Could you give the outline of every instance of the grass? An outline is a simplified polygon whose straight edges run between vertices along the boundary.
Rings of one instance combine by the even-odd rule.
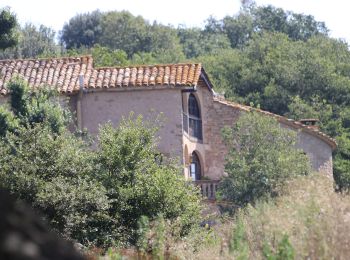
[[[233,218],[222,218],[217,226],[209,229],[199,228],[182,240],[178,241],[167,239],[167,252],[170,259],[267,259],[271,260],[284,259],[350,259],[350,196],[334,192],[333,181],[326,177],[318,174],[292,179],[286,186],[281,197],[259,202],[255,206],[250,205],[242,209]]]

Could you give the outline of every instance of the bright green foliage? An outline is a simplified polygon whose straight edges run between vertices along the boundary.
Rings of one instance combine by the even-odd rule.
[[[84,244],[93,243],[100,245],[106,243],[110,243],[111,230],[112,222],[108,216],[109,201],[103,186],[91,178],[93,167],[92,161],[93,155],[84,143],[69,134],[56,135],[45,123],[37,123],[33,126],[21,127],[16,129],[16,134],[7,133],[7,136],[0,141],[0,162],[2,166],[0,171],[1,187],[8,189],[17,197],[28,202],[44,214],[50,225],[62,234],[77,240]]]
[[[18,35],[16,34],[17,20],[15,14],[11,13],[11,12],[9,8],[1,8],[0,11],[0,49],[4,49],[15,46],[17,44],[18,40]]]
[[[256,112],[248,112],[240,116],[233,128],[226,128],[224,132],[224,137],[229,148],[225,170],[229,174],[223,180],[219,187],[222,198],[233,202],[238,205],[244,205],[251,202],[255,202],[258,198],[277,195],[281,190],[285,181],[295,176],[308,174],[310,170],[309,162],[306,156],[300,151],[293,147],[296,141],[296,132],[282,128],[275,119],[261,115]]]

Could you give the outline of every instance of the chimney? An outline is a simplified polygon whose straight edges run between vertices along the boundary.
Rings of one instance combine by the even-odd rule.
[[[319,126],[318,124],[319,120],[317,119],[309,118],[311,119],[300,119],[299,122],[315,130],[319,130]]]

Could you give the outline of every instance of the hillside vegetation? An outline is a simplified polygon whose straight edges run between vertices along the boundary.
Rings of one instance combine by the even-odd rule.
[[[200,216],[200,198],[197,189],[190,185],[181,177],[180,170],[172,161],[162,158],[156,148],[155,127],[139,118],[131,116],[123,120],[118,129],[106,124],[100,130],[98,147],[93,151],[89,149],[89,136],[80,132],[71,133],[66,130],[71,115],[59,107],[54,93],[44,89],[30,94],[25,83],[15,80],[10,85],[12,92],[9,104],[0,107],[0,185],[41,212],[52,228],[64,236],[96,250],[90,250],[91,256],[102,254],[114,259],[124,254],[119,248],[128,248],[128,252],[139,257],[199,259],[231,258],[244,259],[348,259],[350,254],[349,228],[350,150],[350,55],[348,43],[329,37],[326,25],[309,15],[295,13],[271,6],[258,6],[248,0],[238,14],[217,20],[209,16],[203,28],[172,27],[149,21],[125,11],[94,12],[76,15],[69,20],[59,33],[59,44],[55,40],[56,33],[44,25],[37,27],[31,24],[20,27],[16,22],[15,15],[6,9],[0,11],[0,58],[29,58],[93,54],[96,66],[119,66],[135,64],[170,63],[194,61],[201,62],[218,92],[230,100],[253,106],[295,119],[319,118],[321,130],[337,140],[338,147],[334,154],[334,183],[325,176],[310,174],[305,156],[296,150],[291,151],[285,148],[295,142],[291,133],[281,133],[274,123],[272,128],[257,117],[246,122],[263,123],[259,130],[270,129],[274,131],[269,136],[282,140],[274,146],[264,143],[266,135],[253,128],[248,137],[238,131],[250,126],[243,121],[223,132],[229,138],[233,133],[244,149],[239,153],[232,148],[226,166],[228,175],[221,185],[221,197],[232,202],[229,207],[235,214],[216,217],[214,226]],[[262,141],[262,146],[252,150],[245,142],[254,136]],[[271,158],[264,150],[274,149]],[[286,165],[293,168],[290,172]]]
[[[319,118],[321,130],[337,140],[338,148],[334,155],[334,176],[339,190],[347,190],[350,186],[350,94],[350,52],[347,43],[341,40],[329,38],[326,24],[315,20],[311,15],[295,13],[271,6],[258,6],[251,1],[247,1],[238,14],[218,20],[210,17],[206,20],[203,28],[194,28],[165,26],[156,22],[151,23],[140,16],[135,16],[126,11],[114,11],[102,12],[97,10],[90,13],[77,14],[69,20],[58,34],[60,43],[55,42],[55,32],[44,25],[37,27],[29,23],[21,28],[17,26],[18,43],[15,47],[0,51],[0,58],[20,58],[93,54],[95,66],[113,66],[133,64],[171,63],[193,61],[202,63],[215,87],[216,92],[224,93],[225,98],[248,105],[259,106],[263,109],[295,119],[308,118]]]

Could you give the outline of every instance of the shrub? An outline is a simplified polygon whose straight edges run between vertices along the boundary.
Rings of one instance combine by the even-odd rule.
[[[99,246],[108,243],[113,232],[113,220],[108,216],[109,202],[105,188],[99,182],[92,178],[93,164],[93,154],[83,142],[69,134],[53,136],[49,128],[41,123],[29,128],[20,127],[16,130],[16,134],[8,133],[6,137],[0,140],[0,182],[0,186],[9,190],[18,198],[28,202],[45,216],[51,227],[65,236],[79,241],[84,244],[94,243]]]
[[[223,135],[229,150],[225,167],[228,176],[224,178],[219,187],[219,193],[223,199],[229,200],[241,206],[254,201],[262,197],[274,196],[278,194],[286,181],[295,176],[308,174],[310,170],[310,165],[306,156],[300,151],[295,148],[296,136],[296,132],[281,127],[275,119],[267,116],[263,116],[255,112],[245,112],[238,120],[232,128],[227,128],[223,130]]]
[[[142,216],[146,216],[151,221],[161,214],[168,220],[180,222],[180,236],[185,235],[193,225],[197,224],[200,216],[200,198],[197,189],[185,181],[180,169],[171,163],[165,160],[160,164],[157,159],[160,153],[156,150],[155,134],[157,129],[152,127],[139,116],[135,120],[132,115],[127,119],[123,119],[118,127],[113,128],[111,124],[107,124],[100,129],[99,141],[99,148],[97,151],[100,168],[97,178],[104,184],[108,191],[108,195],[112,201],[111,210],[111,214],[120,220],[122,226],[127,229],[132,243],[136,243],[137,233],[137,224]]]

